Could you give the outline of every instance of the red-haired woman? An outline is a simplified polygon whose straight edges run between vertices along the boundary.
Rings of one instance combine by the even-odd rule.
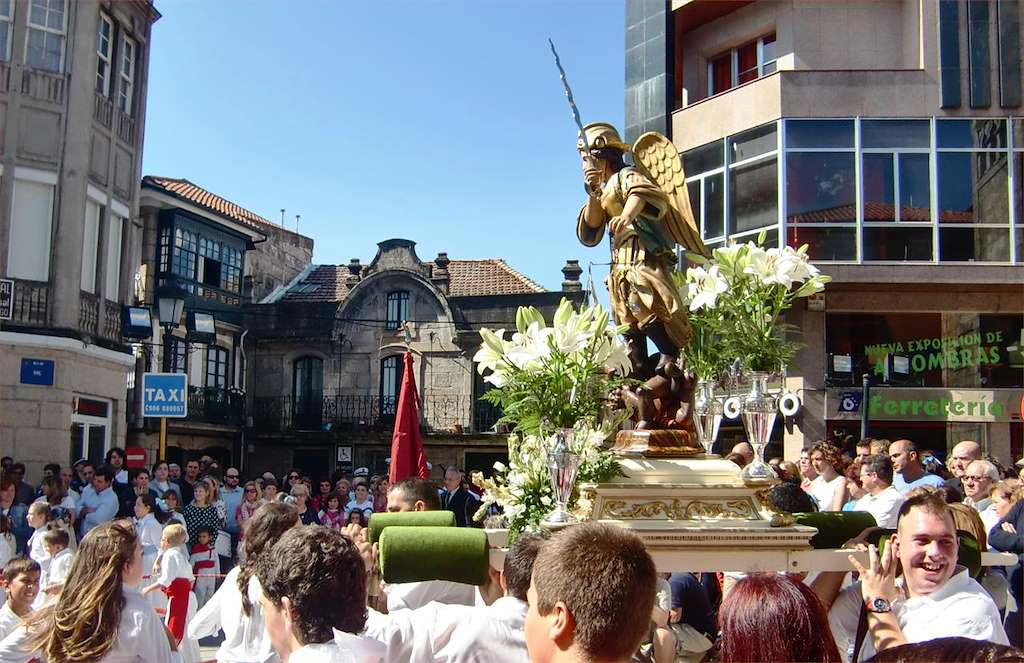
[[[773,574],[752,574],[738,581],[722,603],[719,614],[721,663],[816,661],[830,663],[842,661],[830,629],[827,614],[820,601],[809,587],[788,575]]]
[[[838,448],[834,444],[823,442],[810,447],[810,461],[818,476],[812,481],[808,492],[818,503],[818,511],[841,511],[843,506],[849,499],[849,491],[847,479],[843,474],[846,465]]]

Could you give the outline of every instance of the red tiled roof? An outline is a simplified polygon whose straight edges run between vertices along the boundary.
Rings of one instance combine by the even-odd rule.
[[[789,215],[788,223],[853,223],[856,215],[855,208],[852,204]],[[869,202],[864,205],[864,222],[871,222],[892,221],[895,217],[895,205],[885,203]],[[930,208],[902,206],[900,210],[900,217],[902,221],[915,222],[929,222],[931,218]],[[973,211],[940,210],[940,223],[971,223],[975,221]]]
[[[484,259],[480,260],[451,260],[448,266],[449,278],[449,297],[524,294],[545,292],[544,288],[512,268],[503,259]],[[318,265],[301,282],[293,286],[285,296],[283,301],[327,302],[342,301],[347,297],[349,290],[347,279],[349,272],[347,265]]]
[[[523,294],[544,292],[544,288],[512,268],[503,259],[483,259],[481,260],[452,260],[448,266],[450,277],[449,292],[450,296],[470,296],[493,295]]]
[[[258,230],[263,230],[262,226],[278,226],[265,218],[217,195],[185,179],[160,177],[161,176],[144,176],[143,185],[150,185],[174,196],[189,202],[197,206]]]

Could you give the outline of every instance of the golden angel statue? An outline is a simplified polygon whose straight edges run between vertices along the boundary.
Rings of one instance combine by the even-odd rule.
[[[685,186],[684,175],[677,149],[665,136],[651,131],[641,136],[632,147],[624,143],[611,123],[598,122],[586,125],[577,145],[582,156],[584,181],[589,195],[577,218],[577,235],[582,244],[592,247],[600,244],[606,231],[610,236],[612,263],[607,282],[611,307],[617,322],[629,326],[626,336],[634,377],[645,381],[643,385],[620,395],[636,407],[638,429],[687,427],[690,385],[676,361],[690,334],[686,307],[673,277],[677,259],[675,248],[679,244],[692,253],[708,255],[694,220]],[[658,348],[658,356],[648,357],[647,338]],[[627,165],[624,156],[631,151],[635,165]]]

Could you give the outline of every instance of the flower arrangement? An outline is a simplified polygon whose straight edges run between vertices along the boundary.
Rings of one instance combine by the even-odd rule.
[[[604,407],[609,391],[623,383],[630,370],[626,347],[618,336],[624,329],[609,326],[609,315],[599,304],[576,312],[568,300],[563,299],[554,315],[551,328],[547,326],[542,314],[535,307],[519,307],[516,318],[517,330],[509,341],[505,339],[505,330],[480,329],[483,345],[474,357],[481,375],[489,371],[483,380],[496,386],[481,397],[501,408],[505,415],[497,423],[514,425],[514,431],[539,436],[556,428],[572,428],[580,424],[595,427]]]
[[[621,473],[615,457],[604,448],[604,441],[629,413],[610,414],[606,406],[609,392],[625,383],[630,367],[625,345],[619,336],[622,329],[610,326],[608,312],[598,305],[576,311],[568,300],[562,300],[549,326],[535,307],[520,307],[516,317],[516,331],[507,340],[505,330],[480,329],[483,345],[473,358],[486,382],[495,386],[481,397],[502,409],[503,415],[497,424],[511,425],[508,466],[497,464],[494,478],[473,477],[485,492],[478,518],[493,504],[501,505],[512,536],[538,524],[554,504],[547,462],[551,435],[559,428],[574,430],[569,451],[580,456],[579,481],[607,481]],[[568,506],[585,511],[587,505],[575,495]]]
[[[820,273],[807,257],[807,246],[763,249],[764,236],[763,232],[755,242],[715,249],[710,260],[700,256],[689,256],[698,266],[691,268],[677,281],[689,306],[693,337],[682,353],[689,369],[703,378],[718,380],[734,360],[739,359],[747,370],[774,372],[791,363],[798,346],[785,338],[794,327],[780,323],[781,316],[797,300],[822,290],[831,278]]]
[[[483,489],[482,504],[475,517],[480,521],[493,504],[502,507],[504,521],[512,541],[520,533],[537,527],[554,505],[554,499],[546,456],[551,441],[533,434],[521,435],[514,433],[509,435],[509,464],[496,463],[494,476],[486,479],[479,471],[472,474],[473,483]],[[570,450],[581,456],[581,463],[576,482],[604,482],[621,475],[621,469],[615,457],[604,446],[604,441],[615,427],[607,424],[598,428],[575,428]],[[579,495],[577,490],[570,502],[570,512],[580,520],[589,518],[592,505],[588,499]]]

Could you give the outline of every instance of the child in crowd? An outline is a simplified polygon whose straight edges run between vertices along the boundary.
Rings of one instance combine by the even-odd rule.
[[[153,568],[154,582],[146,587],[141,592],[144,596],[157,589],[161,590],[168,598],[165,623],[173,636],[185,661],[199,661],[198,643],[184,638],[187,622],[193,618],[197,608],[196,598],[191,589],[194,578],[191,566],[180,549],[188,537],[186,527],[174,522],[164,528],[160,543],[160,551]]]
[[[28,546],[29,556],[38,563],[44,573],[49,563],[49,557],[46,552],[43,538],[48,528],[48,524],[53,518],[48,504],[44,502],[34,502],[28,507],[27,522],[34,530],[29,540]]]
[[[357,635],[364,630],[367,617],[365,605],[367,581],[365,565],[356,544],[338,531],[320,527],[297,527],[284,533],[269,554],[262,556],[257,563],[256,573],[262,589],[260,600],[267,635],[282,661],[293,663],[307,662],[338,663],[379,663],[387,651],[382,643]]]
[[[319,513],[319,517],[321,525],[328,528],[340,530],[345,525],[345,515],[342,509],[342,500],[341,495],[337,492],[330,492],[324,500],[324,509]]]
[[[348,513],[346,524],[351,525],[357,525],[365,528],[368,522],[364,512],[357,510],[353,510]]]
[[[56,600],[67,578],[73,559],[73,552],[69,549],[70,535],[66,529],[59,528],[47,530],[43,538],[45,547],[50,560],[49,567],[42,577],[40,595],[44,596],[43,604],[51,603]]]
[[[6,564],[3,570],[2,583],[7,595],[8,599],[0,609],[0,640],[4,639],[18,627],[23,619],[32,611],[32,604],[39,591],[41,569],[38,563],[28,557],[17,557]]]
[[[216,588],[216,576],[220,571],[220,561],[215,549],[211,542],[213,532],[208,528],[203,528],[198,531],[197,541],[192,547],[190,559],[195,577],[194,591],[196,596],[198,608],[201,608],[213,594]]]
[[[270,502],[279,501],[277,498],[278,492],[278,488],[275,482],[271,481],[266,481],[263,486],[263,500],[268,503]]]
[[[374,507],[373,501],[369,496],[369,489],[364,481],[356,483],[354,490],[355,497],[350,501],[346,507],[346,517],[354,510],[358,510],[362,512],[367,519],[373,513]]]
[[[163,503],[164,510],[167,514],[167,523],[177,522],[185,526],[185,521],[180,511],[182,507],[180,496],[174,491],[170,491],[164,494]]]

